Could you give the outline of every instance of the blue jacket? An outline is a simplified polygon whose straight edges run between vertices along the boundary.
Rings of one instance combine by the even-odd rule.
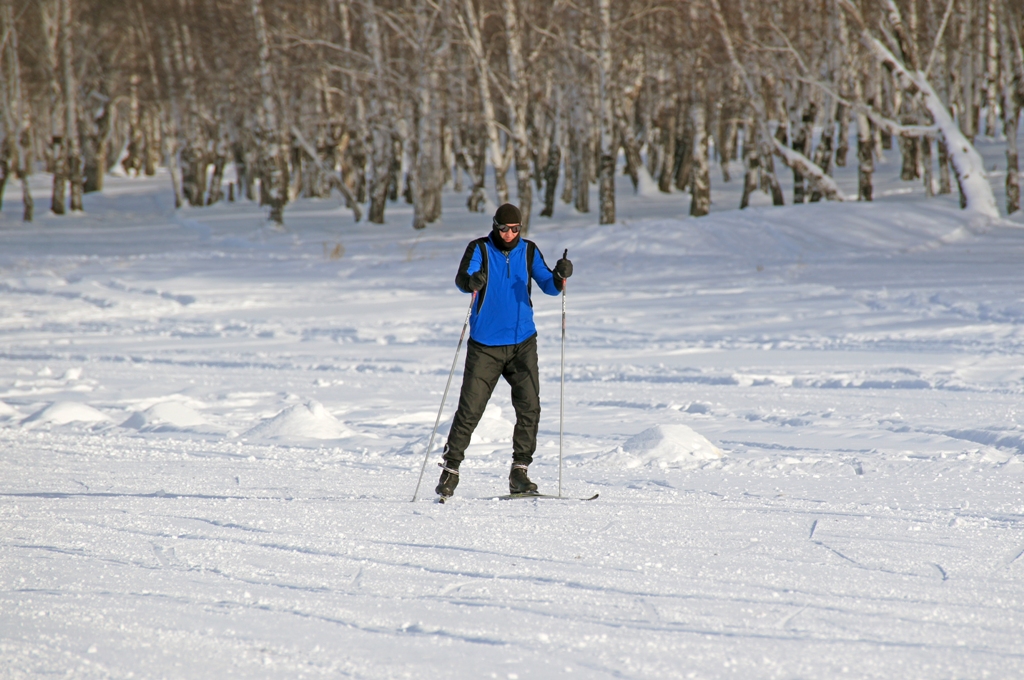
[[[470,317],[470,338],[481,344],[491,346],[518,344],[536,334],[531,297],[532,281],[536,281],[544,292],[553,296],[560,292],[563,282],[548,268],[541,253],[533,242],[518,237],[512,250],[505,251],[495,243],[493,231],[491,236],[473,240],[467,247],[456,277],[456,285],[463,292],[469,293],[469,276],[483,269],[487,276],[485,287],[479,292]]]

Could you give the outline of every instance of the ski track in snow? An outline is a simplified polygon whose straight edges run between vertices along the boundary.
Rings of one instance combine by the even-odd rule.
[[[1013,677],[1024,675],[1024,420],[1024,300],[1019,283],[1024,237],[1022,218],[977,223],[957,211],[955,196],[923,201],[918,190],[886,197],[899,184],[896,162],[880,165],[877,203],[801,206],[733,211],[739,187],[718,184],[711,217],[680,220],[687,198],[619,195],[619,224],[602,227],[562,206],[530,232],[551,263],[566,246],[577,270],[568,288],[564,494],[601,497],[593,503],[483,500],[505,491],[513,413],[506,385],[497,387],[488,426],[470,449],[456,498],[443,506],[431,503],[443,426],[417,503],[410,502],[468,301],[451,284],[465,242],[486,231],[487,216],[466,215],[460,195],[445,195],[445,222],[418,233],[408,228],[409,206],[388,204],[388,226],[357,224],[333,199],[289,205],[286,231],[269,227],[251,203],[171,211],[167,179],[110,179],[105,194],[87,196],[86,214],[22,225],[13,193],[0,217],[0,672],[5,677],[405,677],[586,678]],[[558,477],[559,301],[535,291],[544,411],[533,477],[552,493]],[[704,441],[720,458],[679,453]],[[457,397],[452,394],[441,422],[450,421]],[[837,178],[849,190],[856,173]],[[343,258],[326,257],[341,242]]]

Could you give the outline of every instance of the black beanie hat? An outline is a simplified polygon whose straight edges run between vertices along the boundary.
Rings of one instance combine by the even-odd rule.
[[[507,203],[500,206],[497,210],[494,216],[494,222],[499,225],[520,224],[522,220],[520,210],[513,204]]]

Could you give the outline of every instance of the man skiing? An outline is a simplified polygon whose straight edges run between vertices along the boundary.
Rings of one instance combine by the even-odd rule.
[[[534,494],[538,486],[529,480],[527,472],[535,451],[540,412],[537,346],[537,335],[530,296],[533,280],[548,295],[557,296],[572,273],[572,264],[566,257],[560,258],[552,272],[534,242],[520,238],[521,212],[515,205],[505,203],[494,214],[491,235],[469,242],[454,282],[461,291],[476,294],[470,317],[470,336],[459,403],[444,451],[441,475],[435,491],[443,498],[451,497],[459,481],[459,468],[471,439],[499,377],[509,382],[516,421],[513,436],[513,461],[509,477],[509,492],[513,494]]]

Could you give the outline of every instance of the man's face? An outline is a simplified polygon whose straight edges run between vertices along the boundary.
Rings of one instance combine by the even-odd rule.
[[[503,230],[499,226],[499,234],[505,243],[511,243],[518,235],[521,225],[519,224],[512,224],[510,225],[503,225],[503,227],[507,227],[507,230]]]

